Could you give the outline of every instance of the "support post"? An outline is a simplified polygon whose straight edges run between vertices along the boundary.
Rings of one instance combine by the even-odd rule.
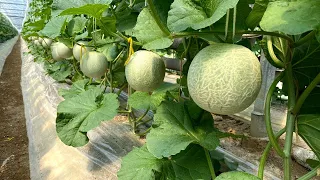
[[[251,136],[256,137],[266,137],[267,135],[266,130],[266,126],[264,120],[264,109],[265,99],[268,91],[275,77],[275,74],[276,68],[269,63],[264,54],[262,50],[261,51],[261,55],[260,60],[262,71],[262,84],[261,89],[257,98],[254,104],[254,109],[252,113],[251,112],[251,117],[250,132]]]

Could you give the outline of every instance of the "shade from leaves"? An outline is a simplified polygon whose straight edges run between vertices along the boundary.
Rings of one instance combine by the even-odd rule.
[[[164,157],[168,157],[177,154],[181,151],[185,149],[189,144],[194,143],[199,144],[204,147],[210,150],[214,150],[219,144],[219,140],[213,127],[212,122],[213,124],[212,117],[210,117],[204,121],[205,123],[194,126],[192,116],[191,118],[186,108],[184,103],[178,103],[165,101],[157,108],[157,112],[154,117],[154,121],[153,128],[147,136],[147,146],[149,151],[155,156],[159,158]],[[198,117],[199,123],[203,116],[202,116]]]
[[[317,28],[320,24],[320,0],[300,0],[298,1],[277,1],[269,3],[267,9],[262,18],[260,24],[261,28],[266,31],[279,31],[288,34],[293,35],[297,35]]]
[[[167,22],[169,30],[173,32],[178,32],[183,31],[190,27],[196,30],[207,27],[216,22],[226,14],[227,10],[236,6],[239,0],[202,0],[198,1],[190,0],[175,0],[172,4],[170,10],[168,14],[168,18]]]
[[[298,124],[298,133],[304,140],[314,152],[318,158],[319,160],[320,156],[320,145],[319,147],[320,141],[320,114],[307,114],[303,115],[299,115],[297,118]]]
[[[67,99],[59,104],[57,112],[58,114],[56,121],[56,130],[59,138],[67,145],[76,147],[85,145],[88,141],[86,134],[88,131],[96,127],[103,121],[107,120],[111,120],[117,113],[117,109],[119,105],[116,94],[102,94],[102,89],[96,87],[96,88],[85,91],[74,97]]]
[[[59,36],[64,27],[65,28],[67,17],[63,16],[59,16],[61,17],[54,17],[45,25],[44,29],[39,32],[41,34],[48,37],[53,39]]]
[[[245,172],[235,171],[230,171],[232,172],[228,172],[220,174],[215,180],[259,180],[261,179],[253,175],[249,174]]]
[[[146,146],[140,148],[136,148],[123,158],[121,168],[118,174],[119,180],[128,180],[126,179],[138,180],[171,179],[177,179],[190,180],[197,179],[210,180],[210,173],[209,169],[204,152],[203,148],[197,145],[190,145],[187,149],[183,151],[179,154],[170,158],[172,159],[165,158],[159,159],[153,156],[148,150]]]
[[[138,41],[142,43],[144,48],[149,50],[152,49],[161,49],[169,47],[173,42],[173,40],[169,38],[167,34],[162,31],[152,16],[148,8],[144,8],[140,13],[137,20],[137,23],[133,30],[133,34],[138,40]]]

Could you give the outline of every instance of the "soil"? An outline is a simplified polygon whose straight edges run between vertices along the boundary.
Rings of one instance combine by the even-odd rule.
[[[0,150],[0,179],[5,180],[25,180],[30,179],[29,166],[28,146],[28,142],[24,112],[24,107],[20,83],[21,77],[21,63],[20,44],[20,40],[17,41],[11,53],[6,59],[3,71],[0,77]]]
[[[241,158],[250,162],[255,165],[259,165],[259,159],[262,153],[268,142],[267,138],[254,138],[249,136],[250,130],[250,124],[244,121],[227,116],[222,116],[214,115],[214,126],[222,131],[231,133],[241,135],[241,134],[246,136],[246,138],[241,139],[227,138],[221,139],[221,147],[230,152]],[[274,150],[272,150],[269,155],[266,165],[265,170],[271,172],[275,175],[281,179],[283,179],[283,160],[278,156]],[[293,159],[293,169],[292,171],[294,179],[296,179],[307,173],[309,170],[299,164]],[[283,148],[284,143],[283,139],[278,141]],[[316,177],[312,180],[320,180],[320,177]]]

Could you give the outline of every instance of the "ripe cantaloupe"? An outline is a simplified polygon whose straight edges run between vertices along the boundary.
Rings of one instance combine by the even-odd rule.
[[[104,54],[99,52],[91,51],[92,52],[88,52],[82,56],[82,58],[80,62],[80,68],[81,70],[84,74],[85,75],[89,77],[98,79],[102,76],[107,72],[108,66],[107,59]]]
[[[188,72],[187,83],[190,95],[197,105],[206,110],[213,113],[225,115],[237,113],[245,109],[253,103],[259,93],[261,85],[261,69],[259,61],[252,51],[240,45],[228,44],[215,44],[207,47],[202,50],[196,55],[191,64]]]
[[[165,73],[165,65],[161,57],[157,54],[150,51],[142,50],[136,52],[132,55],[130,60],[128,64],[126,65],[125,70],[126,79],[127,79],[129,85],[134,89],[138,91],[149,92],[153,91],[155,89],[162,84],[164,79]]]

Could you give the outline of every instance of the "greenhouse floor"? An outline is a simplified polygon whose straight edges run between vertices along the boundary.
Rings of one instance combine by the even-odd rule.
[[[24,113],[24,107],[20,83],[21,79],[21,63],[20,44],[20,40],[18,40],[13,49],[10,55],[7,57],[2,74],[0,77],[0,108],[1,106],[0,115],[0,125],[1,129],[0,134],[1,139],[0,144],[0,161],[1,165],[0,170],[0,179],[7,180],[25,180],[30,179],[29,166],[28,145],[28,141],[26,127],[26,123]]]

